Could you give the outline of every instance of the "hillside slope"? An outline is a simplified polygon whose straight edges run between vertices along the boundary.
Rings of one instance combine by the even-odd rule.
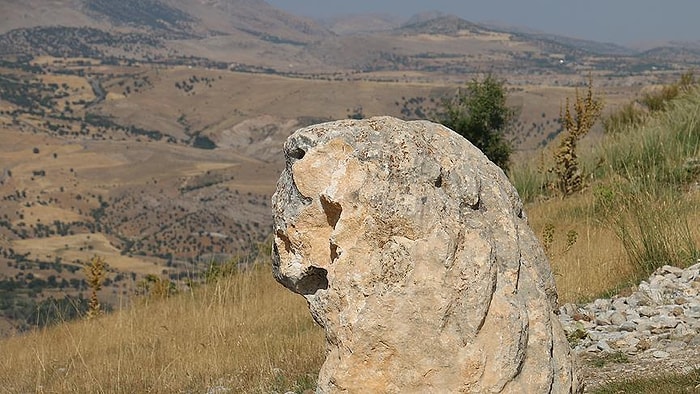
[[[297,56],[303,46],[334,34],[312,21],[286,13],[259,0],[192,1],[178,0],[127,0],[118,2],[107,0],[65,0],[61,1],[35,0],[22,1],[10,0],[0,4],[0,55],[18,55],[103,58],[108,57],[139,60],[180,61],[194,57],[223,62],[253,63],[257,66],[280,66],[289,62],[288,58]],[[307,59],[311,65],[314,59]]]
[[[0,340],[0,386],[4,392],[100,393],[129,393],[223,392],[266,393],[311,388],[324,357],[323,331],[313,322],[303,298],[290,292],[273,281],[269,263],[261,262],[257,267],[169,299],[148,298],[137,300],[136,305],[93,320],[65,323],[20,336]]]
[[[39,0],[7,0],[0,3],[0,34],[17,29],[54,26],[73,27],[91,27],[109,31],[127,32],[131,31],[206,35],[211,34],[231,34],[244,32],[258,36],[276,37],[303,42],[309,42],[329,34],[327,30],[310,20],[283,12],[261,0],[125,0],[117,2],[106,0],[63,0],[59,1]]]
[[[9,392],[215,392],[231,389],[237,392],[264,392],[312,389],[316,372],[323,359],[323,332],[311,321],[305,301],[274,282],[270,273],[269,248],[264,247],[256,267],[204,287],[197,287],[169,300],[119,298],[127,308],[94,320],[68,323],[0,340],[0,387]],[[541,237],[551,260],[561,302],[579,302],[619,292],[628,294],[654,265],[670,263],[685,267],[700,257],[700,212],[696,209],[700,201],[700,91],[685,86],[677,99],[664,103],[655,113],[641,111],[639,123],[627,124],[603,137],[602,142],[580,152],[588,185],[579,193],[566,198],[533,197],[526,207],[531,226]],[[112,225],[129,228],[147,213],[163,214],[148,224],[158,223],[169,214],[201,219],[187,211],[194,206],[158,189],[172,187],[179,193],[193,193],[196,200],[207,207],[223,188],[206,195],[203,190],[220,180],[221,163],[231,167],[240,161],[251,168],[262,163],[247,161],[229,151],[193,151],[176,144],[135,139],[115,132],[118,142],[103,140],[55,143],[52,136],[31,131],[33,118],[25,117],[19,123],[28,129],[16,135],[3,134],[3,165],[12,165],[12,175],[4,167],[0,184],[11,186],[2,192],[4,200],[0,233],[0,247],[7,249],[25,242],[15,238],[30,229],[38,234],[36,245],[49,245],[61,253],[84,248],[101,255],[110,246],[101,235],[87,230],[64,238],[49,236],[51,220],[94,215]],[[114,180],[104,178],[107,172],[115,174],[129,187],[136,188],[126,206],[137,208],[123,221],[124,212],[106,213],[108,206],[119,205],[120,199],[106,199],[97,190],[112,187],[122,191]],[[73,201],[52,178],[54,173],[66,180],[67,185],[91,181],[97,186]],[[188,69],[162,75],[168,88],[193,72]],[[381,83],[350,85],[356,90],[384,92],[393,85]],[[614,353],[586,364],[589,369],[624,358]],[[165,168],[182,171],[168,179],[153,178],[153,172]],[[268,87],[288,80],[276,77],[256,81]],[[138,159],[138,179],[125,163],[126,159]],[[533,190],[546,194],[548,179],[539,179]],[[215,240],[216,234],[193,231],[187,233]],[[108,256],[107,263],[118,265],[119,252]],[[76,209],[58,209],[57,204],[73,202]],[[120,282],[136,287],[136,280],[125,278]],[[648,370],[665,371],[652,361]],[[170,210],[166,199],[182,205]],[[265,176],[253,172],[249,177],[258,181]],[[66,245],[64,240],[76,238],[78,245]],[[57,231],[67,230],[63,223],[54,224]],[[160,164],[165,151],[174,155]],[[510,174],[513,181],[522,186],[517,174]],[[145,260],[143,267],[161,269]],[[72,272],[72,279],[82,278],[82,272]],[[35,280],[47,272],[42,267]],[[162,196],[146,195],[147,189]],[[149,228],[157,234],[160,230],[156,225]],[[539,176],[551,174],[539,168]],[[36,255],[45,256],[47,250],[39,250]],[[90,133],[106,133],[101,128]],[[214,211],[224,209],[214,203]],[[336,91],[340,97],[347,88]],[[290,101],[299,101],[292,93]]]

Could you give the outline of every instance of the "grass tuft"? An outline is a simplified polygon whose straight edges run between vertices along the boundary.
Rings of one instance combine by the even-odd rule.
[[[610,383],[596,390],[595,394],[679,394],[696,393],[700,392],[700,369],[696,369],[689,373],[675,373],[653,378],[630,379],[620,382]]]

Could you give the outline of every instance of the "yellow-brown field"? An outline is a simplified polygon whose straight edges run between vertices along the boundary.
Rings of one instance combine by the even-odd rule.
[[[0,384],[5,392],[108,393],[170,393],[182,391],[203,392],[227,389],[235,392],[268,393],[273,391],[302,390],[313,387],[318,369],[324,358],[323,332],[311,319],[304,299],[274,282],[266,265],[168,300],[145,300],[130,308],[89,321],[68,323],[0,341]]]
[[[150,274],[160,276],[164,268],[159,265],[157,260],[142,258],[135,258],[121,255],[119,250],[112,246],[107,238],[102,234],[82,234],[42,238],[40,242],[33,239],[11,241],[11,247],[21,253],[29,253],[29,258],[44,261],[53,261],[57,258],[67,262],[87,263],[92,256],[96,255],[104,257],[108,262],[108,268],[124,273],[136,273],[141,276]]]

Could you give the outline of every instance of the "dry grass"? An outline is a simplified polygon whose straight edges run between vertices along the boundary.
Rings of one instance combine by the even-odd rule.
[[[552,243],[547,249],[561,302],[584,302],[597,297],[608,296],[637,283],[648,276],[649,272],[635,262],[625,248],[618,232],[623,225],[638,239],[643,238],[638,229],[633,228],[641,213],[618,211],[602,213],[597,211],[596,198],[589,189],[565,199],[555,198],[530,203],[525,206],[529,222],[535,233],[546,246],[546,231],[550,228]],[[653,221],[647,225],[659,225],[658,234],[650,229],[646,235],[662,242],[672,243],[672,251],[684,250],[685,234],[681,234],[686,225],[690,232],[690,240],[700,246],[700,211],[692,208],[700,205],[700,190],[683,193],[675,214],[662,215],[662,207],[646,205],[644,217]],[[575,232],[576,242],[569,247],[567,242],[569,232]],[[673,261],[663,261],[659,264],[677,264]]]
[[[361,105],[366,116],[383,115],[400,116],[400,107],[395,105],[395,101],[403,101],[401,97],[439,97],[454,85],[430,83],[415,84],[360,81],[342,81],[310,80],[270,75],[252,75],[244,73],[195,69],[167,69],[144,73],[152,83],[152,87],[129,95],[126,100],[107,102],[102,108],[105,113],[143,128],[156,129],[179,138],[185,138],[183,125],[177,122],[182,115],[193,130],[204,130],[205,134],[218,133],[228,129],[243,121],[270,114],[282,119],[294,119],[301,117],[320,119],[342,119],[349,115],[348,110]],[[174,84],[186,81],[193,77],[212,80],[211,84],[195,83],[192,91],[188,93],[176,88]],[[123,88],[116,84],[108,88],[114,93],[123,93]]]
[[[167,300],[151,300],[93,320],[68,323],[0,341],[0,392],[111,393],[133,393],[214,392],[218,388],[239,392],[301,391],[312,387],[324,355],[322,330],[311,321],[305,301],[274,282],[266,264]],[[595,195],[585,192],[563,200],[553,199],[528,205],[527,212],[534,230],[540,237],[548,226],[553,230],[549,252],[562,302],[587,300],[629,284],[636,272],[614,230],[594,214]],[[229,100],[240,104],[241,114],[217,113],[190,114],[195,121],[213,120],[210,129],[227,126],[222,118],[253,115],[270,98],[264,95],[251,102],[248,98],[250,90],[274,91],[279,87],[287,91],[274,105],[294,112],[282,112],[282,117],[316,113],[315,102],[299,99],[323,91],[327,94],[317,99],[337,104],[322,115],[345,116],[346,109],[361,102],[367,114],[386,110],[398,96],[431,95],[440,85],[397,85],[363,82],[297,81],[275,77],[261,78],[244,85],[243,76],[226,72],[220,85],[194,97],[178,97],[178,109],[195,108],[195,101],[215,101],[229,92]],[[94,141],[89,148],[109,155],[112,188],[127,182],[143,183],[165,166],[174,174],[195,175],[212,167],[217,152],[185,153],[183,149],[162,144],[134,145],[115,154],[114,142],[103,145]],[[44,148],[45,140],[31,135],[21,135],[31,140],[26,147],[42,145],[42,153],[32,157],[57,170],[85,162],[85,168],[78,167],[81,192],[104,186],[104,171],[93,164],[104,160],[85,160],[86,156],[98,154],[75,148],[59,152],[58,159],[51,158],[52,151]],[[189,76],[193,71],[184,70],[153,78],[156,88],[131,98],[140,111],[174,124],[178,114],[154,111],[154,98],[166,96],[174,82]],[[20,166],[12,180],[22,186],[31,182],[19,176],[35,167],[25,162],[26,150],[6,150],[7,159]],[[38,253],[55,253],[65,245],[65,239],[41,239],[44,248],[18,243],[12,245]],[[186,157],[163,165],[162,158],[150,160],[142,154],[152,152],[175,151]],[[699,240],[700,212],[687,211],[687,219],[695,240]],[[247,184],[252,178],[266,179],[274,166],[264,174],[251,173],[236,180]],[[234,165],[243,160],[219,157],[222,166]],[[349,87],[354,87],[355,95],[335,101]],[[133,166],[122,165],[133,161],[140,163],[138,177],[133,176]],[[684,194],[696,207],[700,200],[700,194]],[[108,110],[113,113],[127,113],[130,109],[115,105]],[[94,248],[109,243],[93,234]],[[115,265],[114,255],[106,258],[108,264]],[[88,240],[76,238],[76,246]],[[576,242],[572,243],[569,234],[576,234]]]
[[[53,261],[58,258],[67,263],[88,261],[92,255],[96,253],[105,257],[110,268],[123,272],[134,272],[142,275],[153,274],[158,275],[162,273],[163,267],[157,264],[157,260],[144,257],[131,257],[124,255],[110,243],[106,236],[100,233],[93,234],[82,234],[41,238],[32,238],[16,240],[11,242],[11,247],[20,253],[29,253],[29,258],[44,261]]]
[[[67,104],[81,100],[89,102],[95,99],[95,97],[90,83],[87,78],[83,77],[67,75],[62,75],[48,74],[42,76],[41,79],[44,84],[55,84],[61,87],[62,91],[69,94],[66,98],[57,102],[59,108],[63,108]]]
[[[548,252],[558,291],[560,302],[576,302],[590,299],[627,284],[634,275],[634,271],[625,254],[624,249],[612,230],[595,221],[588,211],[590,203],[586,195],[578,195],[568,199],[554,199],[543,202],[531,204],[526,207],[530,224],[538,237],[543,241],[546,227],[552,228],[552,242]],[[567,235],[570,231],[576,233],[576,242],[567,248]]]
[[[600,388],[595,391],[596,394],[623,394],[627,393],[642,394],[673,394],[696,393],[700,392],[700,369],[696,369],[688,373],[672,373],[658,377],[626,380],[622,382],[612,383]]]
[[[86,221],[86,216],[69,210],[53,206],[35,205],[30,207],[26,207],[23,211],[27,218],[32,220],[30,223],[34,224],[43,222],[44,223],[53,223],[54,221],[73,222]],[[17,225],[21,220],[15,220],[12,225]]]
[[[275,283],[269,270],[269,265],[260,266],[168,300],[147,302],[98,319],[63,324],[0,342],[0,392],[93,393],[150,393],[205,392],[220,387],[236,392],[264,392],[294,390],[299,391],[311,387],[324,356],[322,331],[311,319],[304,299]]]
[[[140,275],[161,274],[165,268],[163,258],[123,254],[114,238],[98,232],[89,234],[78,222],[94,223],[92,212],[100,206],[99,197],[107,201],[127,195],[146,192],[146,201],[153,196],[168,193],[175,198],[181,197],[179,188],[209,171],[229,169],[236,177],[224,185],[243,194],[272,194],[282,164],[261,162],[228,149],[209,151],[178,145],[156,142],[86,140],[82,141],[67,141],[61,137],[26,133],[0,127],[0,164],[0,179],[4,169],[11,170],[11,176],[4,179],[0,191],[3,198],[22,191],[27,195],[20,200],[5,199],[0,206],[0,216],[9,222],[15,229],[28,231],[24,240],[14,236],[0,239],[3,246],[19,253],[30,253],[28,259],[51,262],[58,258],[68,264],[89,260],[94,253],[105,257],[110,268],[127,273],[135,272]],[[56,221],[70,225],[70,230],[79,234],[65,236],[53,235],[41,238],[33,236],[33,228],[40,225],[53,227]],[[17,273],[0,264],[0,273]],[[161,226],[165,218],[151,221],[151,226]],[[269,220],[269,215],[253,217],[253,221]],[[34,176],[36,170],[45,171],[45,176]],[[248,215],[247,210],[241,210],[241,216]],[[133,205],[127,209],[143,209]],[[124,209],[125,216],[133,214]]]
[[[695,262],[700,255],[700,214],[696,208],[700,202],[700,171],[696,163],[700,149],[700,113],[697,109],[700,101],[700,91],[690,90],[684,95],[666,104],[664,108],[638,125],[608,133],[598,145],[581,152],[586,175],[586,188],[580,192],[563,199],[552,196],[547,187],[549,179],[536,161],[523,164],[509,174],[523,197],[530,202],[527,209],[532,226],[548,248],[561,299],[566,302],[585,301],[593,297],[609,295],[646,277],[658,267],[669,264],[682,267]]]

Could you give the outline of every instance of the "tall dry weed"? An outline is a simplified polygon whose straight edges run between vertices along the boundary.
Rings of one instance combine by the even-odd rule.
[[[552,187],[563,196],[567,196],[579,191],[583,188],[583,176],[578,154],[578,143],[591,129],[600,116],[603,106],[602,102],[594,93],[592,79],[590,79],[585,95],[581,95],[577,89],[573,106],[567,97],[565,106],[561,111],[560,117],[564,132],[560,140],[558,148],[554,151],[554,159],[555,165],[549,170],[557,176]]]
[[[102,312],[102,307],[98,298],[98,293],[101,289],[106,276],[106,263],[103,257],[102,257],[96,255],[91,258],[90,262],[83,267],[86,278],[87,285],[91,292],[88,304],[88,308],[86,316],[87,319],[91,319],[99,316]]]

